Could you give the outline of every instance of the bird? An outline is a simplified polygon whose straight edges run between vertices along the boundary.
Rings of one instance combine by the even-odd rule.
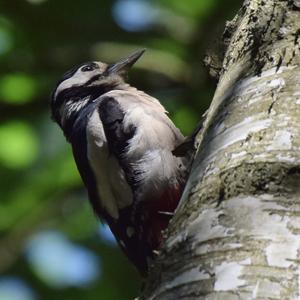
[[[65,73],[54,89],[51,99],[51,111],[52,119],[60,126],[67,140],[71,145],[74,158],[83,182],[87,190],[89,199],[95,213],[102,220],[108,224],[120,247],[142,275],[147,274],[150,264],[163,241],[163,232],[167,227],[179,202],[187,178],[189,161],[189,155],[174,155],[176,148],[185,142],[185,137],[169,118],[166,110],[157,99],[134,87],[127,83],[127,76],[130,69],[144,53],[146,49],[140,49],[115,63],[109,64],[97,61],[87,62],[73,68]]]

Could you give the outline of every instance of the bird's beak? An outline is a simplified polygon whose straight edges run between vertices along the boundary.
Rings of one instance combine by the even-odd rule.
[[[141,49],[136,51],[127,57],[114,64],[110,65],[107,70],[110,75],[113,74],[117,74],[122,75],[126,74],[135,63],[143,54],[146,50],[147,49]]]

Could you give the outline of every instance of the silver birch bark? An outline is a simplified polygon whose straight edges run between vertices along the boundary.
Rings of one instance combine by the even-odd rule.
[[[179,207],[167,230],[165,243],[153,266],[140,299],[154,300],[231,299],[300,299],[300,1],[260,0],[247,0],[233,21],[227,23],[226,34],[228,45],[219,82],[202,130],[197,137],[199,146],[189,179]]]

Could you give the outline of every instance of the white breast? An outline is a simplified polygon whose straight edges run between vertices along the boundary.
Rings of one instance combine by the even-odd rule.
[[[97,188],[102,207],[114,218],[117,219],[119,215],[118,210],[131,204],[133,200],[132,192],[125,178],[124,173],[115,157],[111,154],[109,152],[106,139],[104,132],[102,123],[100,120],[98,112],[96,110],[92,115],[87,126],[87,132],[88,154],[89,162],[95,177],[96,178]]]

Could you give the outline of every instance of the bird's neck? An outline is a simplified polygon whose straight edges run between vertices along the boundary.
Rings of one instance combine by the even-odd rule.
[[[85,120],[89,112],[92,108],[93,104],[93,99],[91,96],[87,96],[79,100],[72,98],[66,101],[66,102],[61,123],[62,131],[63,129],[64,134],[68,141],[70,141],[71,137],[76,130],[76,126],[78,128],[80,127],[75,125],[80,123],[81,122],[85,122]]]

